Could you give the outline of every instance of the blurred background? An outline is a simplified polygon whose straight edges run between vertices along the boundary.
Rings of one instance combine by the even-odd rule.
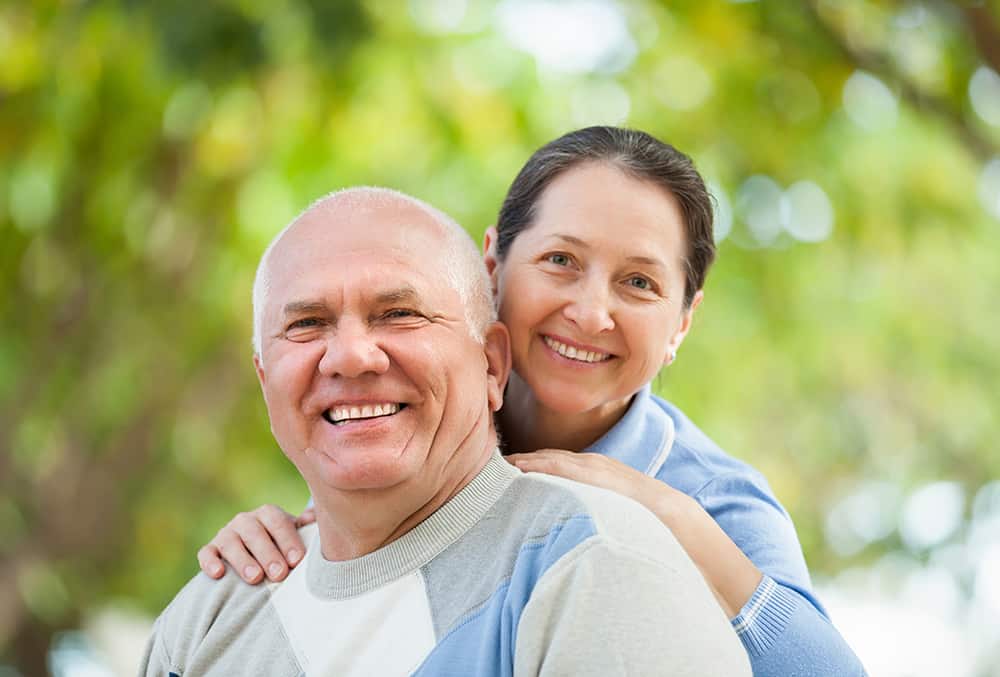
[[[256,260],[271,237],[314,198],[348,184],[383,184],[412,193],[456,216],[477,239],[493,221],[509,182],[535,147],[569,130],[594,123],[624,124],[649,131],[692,155],[716,194],[720,255],[681,358],[655,384],[727,450],[761,468],[793,516],[817,585],[836,623],[875,676],[1000,676],[1000,358],[996,338],[1000,323],[1000,2],[822,0],[698,1],[606,0],[278,0],[44,1],[0,4],[0,675],[100,676],[133,674],[153,618],[197,569],[195,551],[237,512],[270,501],[298,513],[308,491],[272,440],[252,367],[250,289]]]

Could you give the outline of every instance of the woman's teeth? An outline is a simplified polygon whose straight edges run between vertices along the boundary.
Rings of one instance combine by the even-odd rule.
[[[546,336],[542,338],[549,347],[563,356],[573,360],[590,363],[601,362],[610,359],[611,355],[607,353],[596,352],[580,350],[557,341]]]
[[[384,403],[371,405],[335,407],[327,411],[332,423],[340,423],[351,420],[372,418],[391,415],[397,413],[400,409],[400,405],[395,403]]]

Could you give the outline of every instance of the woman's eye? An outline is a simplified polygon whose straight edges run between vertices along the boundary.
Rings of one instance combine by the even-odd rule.
[[[646,278],[641,276],[634,276],[628,279],[629,286],[641,290],[650,290],[652,286],[651,282]]]
[[[570,259],[568,255],[559,253],[555,253],[547,256],[547,260],[552,263],[556,265],[562,266],[566,266],[570,264]]]

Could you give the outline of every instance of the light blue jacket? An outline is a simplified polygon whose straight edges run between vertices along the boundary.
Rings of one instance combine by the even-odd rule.
[[[849,677],[867,674],[860,662],[834,626],[812,590],[806,563],[791,519],[772,492],[765,478],[749,465],[726,454],[672,404],[651,394],[649,385],[635,396],[626,415],[606,434],[585,451],[601,453],[660,480],[694,498],[765,576],[754,593],[732,623],[750,658],[755,677]]]

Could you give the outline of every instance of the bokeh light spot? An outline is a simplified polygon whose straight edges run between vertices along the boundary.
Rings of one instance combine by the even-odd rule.
[[[664,105],[675,110],[688,111],[696,109],[704,103],[712,91],[712,81],[708,72],[695,60],[685,56],[675,56],[665,60],[658,69],[654,93]]]
[[[15,224],[24,232],[34,231],[46,225],[51,219],[55,209],[55,181],[53,173],[48,167],[37,165],[29,165],[14,173],[10,182],[9,207],[9,212]]]
[[[792,185],[786,192],[784,197],[789,203],[788,220],[784,225],[787,232],[800,241],[809,242],[819,242],[828,238],[833,230],[834,216],[833,208],[829,199],[821,187],[810,181],[801,181]]]
[[[574,90],[571,103],[573,120],[576,126],[581,127],[598,124],[609,125],[622,125],[627,120],[631,106],[631,100],[626,90],[617,82],[608,80],[593,82],[580,83]]]
[[[983,207],[989,214],[1000,220],[1000,157],[996,157],[989,162],[984,168],[978,183],[978,196]]]
[[[976,70],[970,80],[968,88],[970,101],[977,115],[986,122],[995,126],[1000,126],[1000,74],[988,67],[982,66]]]
[[[843,90],[843,106],[849,118],[861,128],[870,131],[884,130],[895,125],[898,115],[898,105],[895,95],[880,79],[868,72],[859,70],[854,72],[845,83]]]
[[[765,246],[773,243],[782,230],[782,189],[772,178],[761,175],[756,175],[748,178],[739,189],[737,200],[737,209],[757,243]]]
[[[496,16],[499,30],[513,47],[532,55],[543,69],[562,73],[619,72],[630,66],[638,51],[620,8],[614,3],[596,0],[567,0],[558,2],[542,0],[505,0],[498,6]]]
[[[905,502],[899,528],[903,541],[910,549],[918,551],[938,545],[950,537],[961,526],[965,500],[964,489],[956,482],[943,482],[928,483],[911,494]]]

